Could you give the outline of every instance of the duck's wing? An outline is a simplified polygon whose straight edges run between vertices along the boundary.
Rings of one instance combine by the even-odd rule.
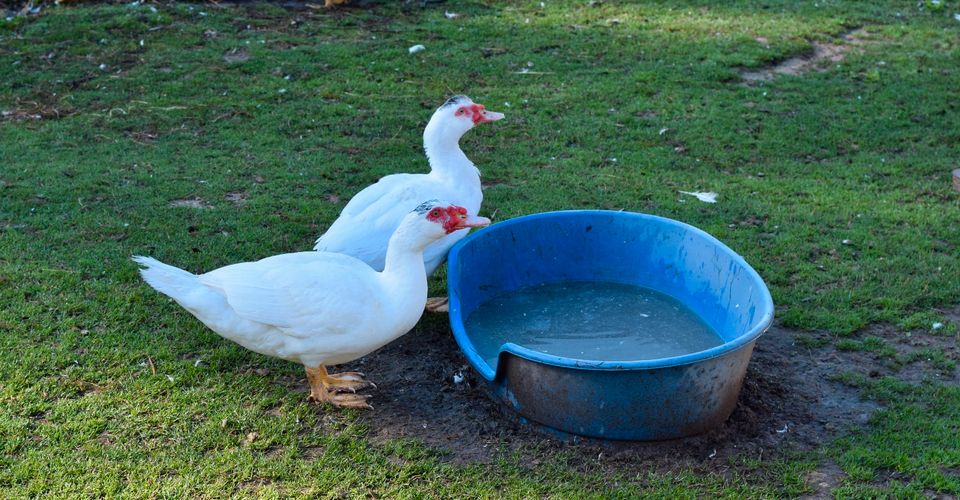
[[[351,200],[331,227],[316,241],[315,250],[341,253],[358,258],[377,270],[383,269],[388,241],[406,214],[423,202],[429,199],[443,197],[442,185],[423,174],[398,174],[385,177],[375,184],[368,187],[359,193]]]
[[[289,335],[300,338],[322,335],[340,335],[361,329],[374,318],[382,317],[384,304],[376,273],[362,262],[344,255],[312,252],[301,252],[271,257],[260,261],[230,265],[199,276],[201,283],[222,292],[233,311],[242,318],[275,327]]]
[[[347,204],[342,211],[340,217],[359,217],[367,213],[378,205],[384,198],[395,192],[399,193],[411,186],[423,181],[427,178],[427,174],[392,174],[381,178],[375,183],[358,192]]]

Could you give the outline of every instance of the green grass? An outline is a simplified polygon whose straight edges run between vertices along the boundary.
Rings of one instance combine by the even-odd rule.
[[[148,254],[195,272],[281,252],[308,249],[354,193],[387,173],[425,170],[419,135],[431,111],[450,94],[465,93],[509,118],[469,133],[463,146],[493,184],[485,193],[484,214],[503,219],[540,211],[588,207],[640,211],[675,218],[704,228],[747,258],[770,284],[783,326],[847,336],[876,321],[924,331],[960,300],[960,197],[949,185],[960,143],[960,24],[952,18],[956,1],[937,11],[908,2],[692,1],[548,2],[449,2],[422,10],[396,1],[365,10],[291,12],[272,5],[225,7],[200,4],[102,5],[46,8],[39,17],[0,23],[0,112],[0,123],[0,495],[270,495],[539,496],[549,495],[776,496],[799,494],[809,459],[763,464],[760,476],[626,471],[621,478],[567,468],[561,458],[529,470],[506,457],[494,465],[452,466],[415,442],[370,445],[352,413],[319,410],[240,367],[267,366],[279,374],[299,374],[296,367],[250,354],[218,338],[139,281],[129,255]],[[841,452],[825,449],[850,475],[838,495],[960,493],[956,453],[960,419],[955,385],[859,382],[866,396],[895,402]],[[867,32],[863,43],[825,70],[744,87],[737,72],[794,56],[859,26]],[[676,191],[717,191],[720,202],[707,206]],[[197,197],[211,208],[170,208],[170,201]],[[869,338],[837,347],[882,351],[884,346]],[[907,422],[926,438],[910,440],[896,429]],[[228,63],[223,55],[238,49],[250,59]],[[414,56],[405,49],[418,42],[428,49]],[[936,366],[954,367],[941,351]],[[231,202],[231,193],[244,193],[244,204]],[[444,9],[462,14],[448,21]]]

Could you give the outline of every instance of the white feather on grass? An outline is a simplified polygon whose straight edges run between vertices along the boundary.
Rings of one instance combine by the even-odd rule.
[[[689,195],[695,197],[702,202],[709,203],[716,203],[717,201],[718,193],[712,192],[695,192],[679,191],[679,193]]]

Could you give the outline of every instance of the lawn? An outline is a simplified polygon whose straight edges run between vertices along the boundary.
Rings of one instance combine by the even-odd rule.
[[[960,291],[960,193],[951,186],[950,171],[960,164],[960,9],[959,2],[792,0],[736,1],[449,1],[440,3],[370,2],[329,11],[298,5],[243,3],[71,3],[0,21],[0,497],[155,496],[173,497],[280,496],[526,497],[539,496],[781,497],[815,493],[849,496],[960,495],[960,378],[956,371]],[[433,109],[459,92],[508,117],[470,132],[461,145],[482,171],[486,194],[481,214],[500,220],[547,210],[594,208],[637,211],[678,219],[705,229],[745,257],[767,281],[777,306],[777,331],[809,349],[880,368],[843,362],[814,382],[851,390],[857,401],[876,407],[862,423],[841,428],[815,445],[785,445],[761,459],[733,454],[668,463],[639,459],[608,463],[560,445],[536,453],[510,445],[510,434],[500,434],[491,459],[452,460],[449,448],[400,434],[383,436],[375,417],[306,403],[301,367],[250,353],[204,329],[194,318],[141,282],[130,255],[146,254],[194,272],[310,247],[354,193],[388,173],[426,171],[420,134]],[[812,61],[798,73],[749,82],[742,76],[817,53],[815,46],[839,47],[833,60]],[[407,337],[450,341],[443,318],[427,318]],[[716,205],[677,193],[682,190],[719,192]],[[425,363],[414,351],[395,351],[412,365]],[[430,280],[433,293],[445,289],[443,272]]]

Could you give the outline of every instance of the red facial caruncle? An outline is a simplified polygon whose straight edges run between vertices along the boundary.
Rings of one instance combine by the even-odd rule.
[[[427,219],[434,222],[441,223],[446,233],[451,233],[462,228],[458,225],[467,217],[467,210],[462,207],[452,205],[447,207],[435,207],[427,214]]]
[[[484,116],[485,106],[478,104],[473,104],[469,106],[463,106],[457,109],[455,113],[458,116],[469,115],[475,125],[485,122],[491,121]]]

